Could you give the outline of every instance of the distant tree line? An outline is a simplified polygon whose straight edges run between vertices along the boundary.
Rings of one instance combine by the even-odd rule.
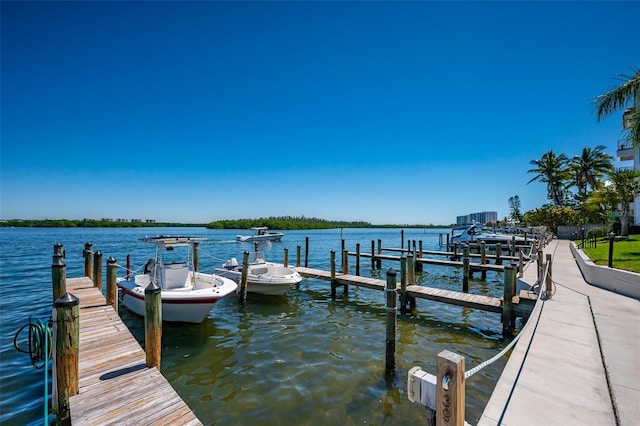
[[[10,219],[12,220],[0,221],[0,227],[22,227],[53,228],[126,228],[149,227],[200,227],[205,224],[191,224],[160,222],[127,222],[104,220],[84,219],[80,220],[60,219],[36,219],[32,220]]]
[[[251,219],[220,220],[209,223],[206,227],[212,229],[246,229],[254,227],[266,226],[271,229],[286,230],[326,229],[345,228],[370,228],[375,227],[368,222],[362,221],[330,221],[325,219],[287,216],[274,217]]]

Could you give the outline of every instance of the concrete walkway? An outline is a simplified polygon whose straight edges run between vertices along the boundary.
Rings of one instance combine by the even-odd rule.
[[[570,251],[569,241],[555,239],[543,251],[552,254],[552,276],[555,286],[555,294],[548,300],[538,303],[498,382],[478,424],[515,426],[534,425],[640,425],[640,301],[589,285],[584,279]],[[525,271],[523,281],[533,284],[536,280],[537,272],[533,262]]]

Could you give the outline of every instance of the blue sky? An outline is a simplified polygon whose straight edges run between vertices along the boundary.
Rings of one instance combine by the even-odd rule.
[[[0,218],[134,218],[181,222],[291,215],[338,220],[362,220],[377,224],[451,224],[460,215],[481,211],[497,211],[499,219],[509,215],[508,197],[519,195],[524,212],[547,203],[545,184],[530,181],[530,162],[551,149],[572,156],[602,143],[613,156],[622,131],[620,114],[597,123],[591,99],[619,85],[618,74],[630,75],[640,64],[640,2],[47,2],[1,2],[1,143]]]

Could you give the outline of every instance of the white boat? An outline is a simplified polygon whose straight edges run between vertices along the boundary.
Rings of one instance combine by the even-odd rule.
[[[473,223],[475,224],[459,226],[452,229],[452,243],[484,242],[490,244],[505,244],[515,240],[516,243],[525,243],[525,238],[520,235],[493,232],[479,224]]]
[[[205,240],[205,238],[191,237],[161,237],[143,238],[142,241],[154,244],[156,250],[154,258],[150,258],[145,264],[141,274],[135,275],[133,280],[117,278],[117,285],[119,289],[119,301],[127,308],[138,315],[145,316],[145,304],[144,300],[145,288],[152,282],[161,288],[162,312],[162,321],[201,323],[220,299],[236,291],[238,285],[233,281],[225,277],[193,271],[193,244]]]
[[[274,296],[281,296],[293,285],[299,283],[302,279],[299,273],[295,270],[278,263],[266,262],[259,252],[254,252],[253,257],[248,263],[247,278],[247,292],[255,293]],[[242,275],[243,265],[238,263],[237,258],[232,258],[219,267],[214,270],[215,274],[231,279],[240,285]]]
[[[254,234],[246,236],[238,235],[235,240],[239,242],[270,241],[280,241],[284,234],[281,232],[268,231],[268,227],[265,226],[261,227],[253,227],[250,229],[254,231]]]

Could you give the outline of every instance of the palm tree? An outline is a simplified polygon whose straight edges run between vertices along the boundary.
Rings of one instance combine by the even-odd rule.
[[[527,184],[536,181],[547,183],[547,198],[553,201],[555,206],[563,206],[566,198],[567,182],[570,176],[568,169],[568,157],[564,154],[557,155],[551,150],[541,156],[543,157],[539,160],[531,160],[530,164],[537,167],[526,172],[537,174]]]
[[[587,147],[583,148],[581,155],[574,156],[571,161],[569,169],[575,180],[575,184],[581,194],[586,195],[589,187],[593,190],[599,189],[603,185],[602,178],[609,173],[613,172],[614,168],[612,163],[613,157],[603,151],[607,148],[603,145],[599,145],[593,149]]]
[[[607,200],[615,210],[616,206],[620,212],[621,230],[621,236],[628,236],[628,226],[630,211],[630,205],[633,201],[636,195],[640,194],[640,171],[627,169],[625,170],[616,170],[609,175],[610,179],[610,185],[603,189],[601,192],[602,199]]]
[[[621,109],[626,108],[623,118],[624,122],[624,128],[628,130],[626,138],[634,147],[640,147],[640,70],[637,70],[634,76],[620,75],[623,82],[620,86],[604,94],[595,97],[594,102],[597,112],[597,121]]]

